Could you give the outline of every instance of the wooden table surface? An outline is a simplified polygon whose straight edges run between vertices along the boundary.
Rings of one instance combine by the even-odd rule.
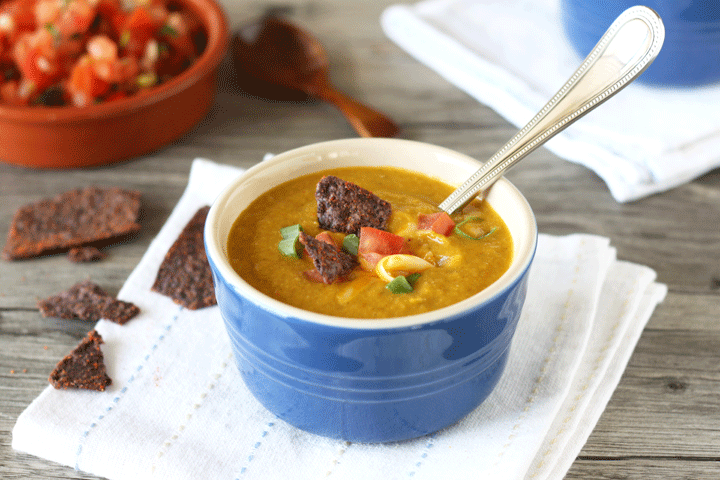
[[[614,395],[566,478],[720,479],[720,194],[720,169],[681,187],[628,204],[614,202],[602,180],[591,171],[557,157],[541,148],[508,173],[508,177],[526,196],[536,213],[540,232],[552,234],[591,233],[609,237],[620,258],[656,269],[659,281],[668,285],[670,293],[651,317]],[[62,256],[0,263],[0,479],[95,478],[53,463],[11,450],[11,431],[19,414],[46,386],[49,372],[78,342],[88,329],[86,324],[42,318],[35,302],[63,290],[88,277],[113,294],[117,293],[169,215],[185,187],[191,161],[198,156],[246,168],[257,163],[266,152],[279,152],[311,143],[356,136],[339,112],[327,104],[266,101],[241,93],[228,60],[221,67],[217,101],[208,116],[183,138],[148,156],[100,168],[63,171],[36,171],[0,164],[0,230],[6,231],[18,206],[85,185],[116,185],[142,191],[145,206],[141,233],[132,241],[112,248],[104,262],[73,265]],[[326,46],[332,68],[331,79],[342,90],[392,116],[403,127],[402,137],[448,147],[482,160],[490,157],[517,129],[418,62],[386,38],[379,25],[379,14],[391,1],[336,2],[329,0],[296,0],[278,4],[291,19],[313,31]],[[224,0],[232,29],[262,15],[269,3]]]

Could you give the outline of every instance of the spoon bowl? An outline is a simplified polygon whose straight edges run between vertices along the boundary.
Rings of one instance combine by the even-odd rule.
[[[288,21],[274,16],[267,16],[260,23],[247,26],[234,36],[232,44],[233,61],[238,72],[255,80],[255,86],[259,95],[270,98],[287,99],[317,98],[329,102],[337,107],[360,136],[367,137],[394,137],[400,132],[399,127],[385,115],[353,99],[335,88],[329,80],[329,62],[323,46],[313,35]]]

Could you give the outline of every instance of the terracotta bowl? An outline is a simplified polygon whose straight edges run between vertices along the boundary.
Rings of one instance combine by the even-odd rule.
[[[180,4],[201,20],[207,35],[207,44],[205,50],[195,63],[177,77],[156,87],[127,98],[81,108],[71,107],[16,107],[0,105],[0,161],[26,167],[60,169],[96,166],[130,158],[153,151],[175,140],[192,128],[206,115],[214,101],[218,66],[225,54],[229,38],[227,20],[221,7],[212,0],[179,0]]]

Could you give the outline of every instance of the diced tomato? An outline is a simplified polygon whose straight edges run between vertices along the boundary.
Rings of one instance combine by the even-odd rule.
[[[378,253],[382,255],[388,255],[401,253],[406,244],[406,238],[389,232],[369,227],[361,227],[358,251],[360,253]]]
[[[99,33],[110,33],[115,40],[120,37],[123,28],[126,21],[127,15],[122,11],[122,6],[118,0],[100,0],[96,6],[96,11],[101,20],[106,23],[106,29],[110,31],[103,32],[102,29]]]
[[[153,23],[158,27],[164,24],[167,20],[170,14],[166,7],[161,3],[153,3],[147,6],[148,13],[153,20]]]
[[[68,38],[74,35],[84,33],[90,28],[95,16],[95,11],[87,0],[69,0],[68,4],[62,12],[56,24],[57,27],[62,36]]]
[[[34,11],[36,24],[44,26],[45,25],[54,23],[60,15],[61,11],[61,3],[56,0],[40,0],[35,4]]]
[[[360,265],[363,270],[369,271],[373,271],[378,263],[385,255],[373,252],[365,252],[361,253],[359,252],[358,256],[358,260]]]
[[[40,99],[42,104],[50,106],[70,104],[85,105],[123,97],[165,81],[183,72],[197,58],[196,45],[206,40],[198,19],[184,11],[175,9],[176,5],[168,6],[168,0],[146,0],[131,11],[123,11],[123,0],[0,0],[0,65],[6,74],[0,84],[0,102],[7,104],[31,104]]]
[[[34,0],[16,0],[2,5],[2,13],[8,15],[3,21],[3,29],[8,30],[8,29],[18,33],[23,32],[28,32],[34,30],[36,25],[35,21]]]
[[[153,18],[145,8],[139,7],[134,10],[126,19],[120,38],[121,45],[125,50],[136,58],[141,58],[144,53],[147,42],[154,37],[159,28]]]
[[[140,70],[137,60],[133,56],[128,56],[119,59],[116,65],[117,70],[116,71],[117,76],[116,80],[122,87],[134,82]]]
[[[180,12],[173,12],[168,15],[167,20],[164,26],[160,31],[164,36],[165,40],[182,56],[186,58],[192,58],[196,55],[195,46],[192,41],[188,17]]]
[[[325,231],[322,232],[315,236],[316,239],[322,242],[327,243],[337,248],[339,248],[332,236],[331,236],[329,232]]]
[[[75,38],[73,39],[68,39],[57,45],[56,56],[56,61],[63,77],[67,78],[72,70],[74,65],[85,52],[85,38]]]
[[[31,84],[33,92],[40,92],[58,80],[65,73],[58,62],[53,35],[47,30],[43,28],[32,33],[26,33],[19,37],[14,46],[12,57],[22,78]]]
[[[3,82],[0,86],[0,98],[3,104],[14,105],[22,105],[26,103],[19,95],[19,82],[16,80],[8,80],[10,81]]]
[[[449,236],[452,232],[455,226],[455,223],[449,215],[445,212],[437,212],[439,213],[427,214],[423,214],[419,215],[418,224],[418,230],[431,230],[441,235]]]
[[[116,82],[118,76],[117,67],[117,59],[109,60],[111,59],[105,59],[97,60],[93,59],[91,63],[95,74],[96,75],[105,82],[112,83]]]
[[[67,87],[72,97],[73,103],[77,106],[84,106],[90,104],[97,98],[107,93],[110,88],[110,84],[98,76],[93,67],[91,59],[87,56],[83,56],[74,67],[71,73]]]
[[[18,64],[18,68],[25,79],[32,83],[37,91],[41,91],[52,84],[59,78],[61,71],[55,63],[53,58],[50,58],[43,54],[39,47],[33,47],[25,56],[22,62]]]

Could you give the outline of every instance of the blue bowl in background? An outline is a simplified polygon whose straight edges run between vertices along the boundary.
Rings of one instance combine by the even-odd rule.
[[[488,397],[503,373],[526,293],[528,272],[536,250],[537,230],[533,212],[520,192],[503,178],[490,189],[487,200],[507,223],[514,241],[514,259],[508,271],[496,282],[475,296],[450,306],[424,314],[375,320],[337,317],[313,313],[281,303],[252,288],[231,268],[227,256],[227,241],[230,228],[238,214],[263,192],[289,179],[328,168],[348,166],[394,166],[418,171],[453,184],[460,184],[481,166],[477,161],[448,149],[406,140],[362,138],[327,142],[292,150],[252,167],[226,188],[211,207],[205,227],[206,250],[215,281],[216,296],[240,373],[249,390],[267,409],[294,426],[319,435],[355,442],[382,442],[399,441],[426,435],[458,422]]]
[[[590,0],[561,0],[561,13],[564,30],[572,45],[583,58],[591,51],[614,20],[626,9],[639,4],[644,5],[655,10],[662,19],[665,29],[665,40],[661,51],[656,59],[637,80],[648,85],[676,87],[690,87],[710,84],[720,81],[720,0],[648,0],[644,1],[618,0],[612,1]]]

